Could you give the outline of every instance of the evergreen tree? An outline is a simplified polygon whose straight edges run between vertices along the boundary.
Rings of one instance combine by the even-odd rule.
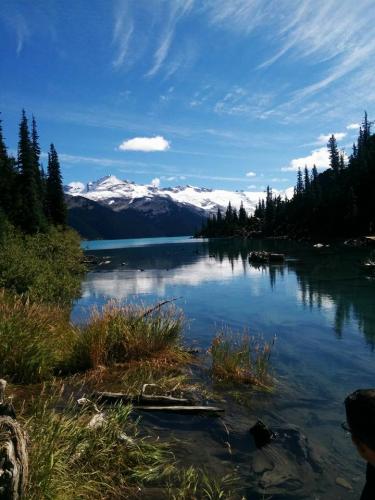
[[[304,188],[304,184],[303,179],[302,172],[300,168],[298,168],[297,177],[297,181],[295,189],[295,194],[298,196],[302,194],[303,194]]]
[[[309,191],[310,187],[310,177],[309,172],[307,166],[305,166],[304,171],[304,189],[306,192]]]
[[[45,229],[46,223],[43,211],[38,184],[38,178],[36,174],[34,162],[34,155],[28,127],[28,123],[25,112],[23,109],[19,130],[18,156],[17,163],[20,174],[20,202],[18,218],[19,224],[24,231],[30,233],[34,233]]]
[[[2,210],[4,218],[6,216],[9,218],[14,209],[12,193],[14,185],[15,177],[15,172],[13,168],[13,162],[11,158],[9,158],[3,136],[2,129],[2,124],[0,119],[0,194],[1,192],[0,201],[0,210]]]
[[[238,215],[238,221],[241,226],[245,226],[245,225],[247,221],[247,216],[246,211],[243,205],[243,201],[241,201],[241,203]]]
[[[67,212],[65,202],[59,162],[57,153],[53,144],[51,144],[48,159],[48,171],[46,195],[46,200],[50,221],[55,225],[65,225]]]
[[[332,134],[329,140],[327,145],[328,149],[330,162],[330,166],[335,173],[336,174],[337,174],[340,168],[340,156],[335,136]]]
[[[39,144],[39,138],[37,130],[36,121],[33,115],[32,117],[31,142],[32,157],[34,173],[35,180],[39,193],[40,198],[42,202],[42,205],[44,205],[43,194],[44,196],[44,191],[43,184],[40,167],[40,154],[41,152]]]

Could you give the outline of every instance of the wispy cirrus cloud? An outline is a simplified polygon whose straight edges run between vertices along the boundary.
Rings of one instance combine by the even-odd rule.
[[[194,0],[173,0],[173,2],[166,2],[165,6],[167,9],[165,27],[160,37],[159,44],[154,54],[152,66],[145,76],[151,77],[157,74],[165,61],[170,50],[175,32],[176,26],[180,20],[182,18],[190,11],[194,4]],[[174,68],[172,68],[172,73],[174,72]],[[171,71],[170,67],[169,71]]]
[[[119,68],[123,65],[129,50],[130,43],[134,30],[134,25],[130,15],[129,9],[128,9],[126,4],[117,4],[117,8],[115,10],[115,21],[113,31],[113,43],[116,47],[116,55],[112,63],[115,68]]]
[[[122,151],[131,151],[150,152],[154,152],[167,151],[170,147],[170,142],[162,136],[156,136],[154,137],[137,137],[123,141],[119,146],[118,149]]]

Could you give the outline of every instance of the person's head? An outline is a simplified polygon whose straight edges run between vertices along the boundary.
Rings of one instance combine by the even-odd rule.
[[[375,466],[375,389],[360,389],[347,396],[345,402],[346,414],[348,429],[351,434],[353,442],[356,446],[359,453],[365,460]]]

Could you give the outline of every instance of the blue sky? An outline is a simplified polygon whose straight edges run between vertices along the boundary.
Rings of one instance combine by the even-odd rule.
[[[315,164],[322,170],[328,165],[325,147],[329,133],[336,133],[341,147],[349,153],[365,108],[371,118],[375,118],[375,6],[373,0],[73,0],[2,0],[0,14],[1,46],[0,80],[1,84],[0,107],[7,144],[10,150],[16,149],[18,123],[22,107],[36,116],[43,152],[53,140],[59,154],[65,182],[94,180],[108,174],[142,183],[159,182],[161,186],[184,184],[229,189],[258,190],[269,184],[280,190],[295,184],[296,167]]]

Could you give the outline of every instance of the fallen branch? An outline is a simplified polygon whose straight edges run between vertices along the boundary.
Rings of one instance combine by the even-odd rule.
[[[177,398],[170,396],[149,395],[143,394],[135,396],[121,393],[94,391],[92,396],[99,402],[113,403],[120,402],[127,404],[131,404],[144,406],[148,405],[171,406],[188,406],[193,404],[191,401],[185,398]]]
[[[169,303],[171,303],[178,300],[182,298],[183,297],[177,297],[179,298],[175,298],[168,300],[163,301],[150,308],[143,313],[138,319],[139,320],[144,318],[145,317],[146,317],[156,310],[160,309],[163,306]]]
[[[146,406],[134,406],[135,410],[147,411],[166,412],[178,413],[193,414],[208,414],[214,416],[218,416],[219,413],[223,413],[225,409],[211,406],[150,406],[144,405]]]

